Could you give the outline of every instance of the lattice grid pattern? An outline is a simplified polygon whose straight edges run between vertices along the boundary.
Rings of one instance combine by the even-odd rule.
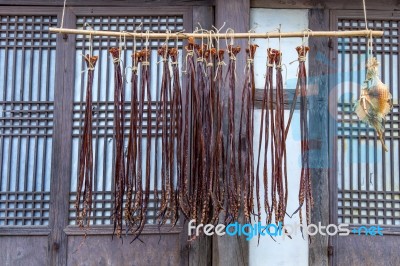
[[[14,16],[0,15],[0,160],[0,226],[21,225],[47,225],[49,221],[50,179],[51,175],[51,159],[53,126],[55,61],[56,49],[56,34],[49,34],[48,28],[57,26],[57,16]]]
[[[112,197],[113,185],[112,187],[114,152],[113,126],[114,68],[108,49],[113,46],[118,46],[122,41],[122,47],[127,47],[122,54],[122,63],[126,73],[126,80],[130,81],[132,60],[131,56],[134,44],[134,39],[121,39],[103,36],[93,38],[93,54],[99,56],[95,71],[93,90],[93,139],[94,161],[94,172],[93,225],[111,224],[112,207],[113,201]],[[89,38],[77,34],[76,45],[75,85],[74,92],[72,162],[72,168],[70,202],[70,225],[75,225],[75,211],[74,207],[79,159],[79,137],[82,131],[85,106],[84,102],[86,81],[82,72],[86,68],[81,55],[89,52]],[[82,28],[86,23],[96,30],[133,31],[142,23],[142,31],[164,32],[168,30],[175,32],[183,30],[183,16],[146,16],[134,17],[118,16],[108,17],[104,16],[84,17],[77,17],[77,28]],[[157,55],[157,50],[166,40],[149,40],[149,46],[151,50],[150,64],[151,72],[151,87],[152,103],[150,108],[145,104],[143,117],[144,125],[143,136],[151,127],[152,135],[153,151],[157,136],[161,136],[160,132],[156,132],[155,128],[156,122],[156,107],[160,97],[161,72],[162,64],[157,63],[160,59]],[[159,203],[154,200],[154,188],[161,184],[156,185],[155,181],[160,174],[160,164],[157,169],[152,169],[151,173],[152,181],[147,223],[156,223],[155,216],[155,208]],[[125,86],[125,107],[126,115],[125,123],[126,148],[129,129],[131,89],[131,83],[127,82]],[[179,62],[182,66],[182,40],[168,40],[168,47],[178,46],[180,54]],[[155,152],[151,154],[152,166],[154,161],[161,158],[161,138],[157,138],[158,154],[156,159]],[[138,49],[144,48],[144,40],[136,39]],[[153,117],[151,125],[146,125],[146,118],[149,113]],[[143,144],[144,146],[147,140],[144,136]]]
[[[374,38],[373,42],[374,54],[381,63],[380,68],[381,78],[384,83],[388,85],[393,96],[393,110],[387,117],[385,125],[385,142],[390,151],[385,153],[377,139],[374,130],[358,120],[353,110],[353,104],[359,97],[361,85],[365,77],[365,70],[367,43],[367,38],[363,37],[345,38],[338,38],[338,78],[337,82],[338,106],[337,126],[338,126],[337,146],[338,208],[338,223],[362,224],[400,225],[399,150],[399,95],[400,81],[398,77],[400,62],[399,53],[399,40],[400,20],[373,20],[368,23],[369,29],[383,30],[385,35],[381,38]],[[361,19],[340,19],[338,23],[338,30],[348,30],[365,29],[365,22]]]

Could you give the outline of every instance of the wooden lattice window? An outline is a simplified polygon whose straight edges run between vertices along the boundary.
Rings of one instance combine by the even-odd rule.
[[[110,47],[120,45],[119,41],[125,42],[122,61],[123,69],[126,73],[125,100],[126,123],[125,130],[126,141],[125,146],[127,148],[127,139],[129,132],[130,103],[131,89],[130,85],[132,60],[131,56],[134,44],[134,39],[120,39],[113,37],[94,37],[93,42],[93,55],[99,55],[99,61],[96,67],[93,90],[93,136],[94,158],[94,176],[93,223],[97,225],[110,224],[111,220],[113,199],[112,194],[114,189],[112,185],[114,153],[113,125],[114,102],[113,104],[114,90],[113,82],[114,76],[114,67],[108,51]],[[84,87],[86,83],[83,79],[82,71],[86,69],[82,55],[89,52],[89,40],[87,36],[78,35],[76,39],[75,66],[75,79],[73,113],[72,161],[69,224],[75,225],[75,211],[74,206],[76,190],[76,183],[79,164],[79,137],[83,123],[85,91]],[[161,15],[159,16],[77,16],[76,27],[81,29],[86,23],[96,30],[128,31],[132,32],[142,23],[141,31],[164,32],[168,30],[175,32],[183,30],[183,15]],[[143,119],[144,123],[144,137],[147,129],[152,131],[153,151],[151,155],[153,162],[161,159],[161,132],[156,132],[156,105],[160,98],[161,69],[163,64],[158,64],[157,48],[163,44],[166,40],[150,40],[149,47],[151,51],[150,65],[151,69],[151,92],[153,99],[150,111],[152,118],[152,125],[146,125],[146,118],[148,114],[148,105],[144,107],[145,111]],[[156,211],[159,202],[154,201],[154,188],[161,189],[160,183],[156,183],[161,170],[160,163],[156,169],[151,169],[151,189],[147,223],[151,224],[155,223]],[[180,53],[179,63],[182,64],[182,40],[170,39],[168,43],[169,47],[179,46]],[[138,50],[144,48],[144,39],[137,39]],[[157,136],[158,154],[154,148]],[[142,144],[145,145],[148,140],[144,138]]]
[[[372,128],[359,121],[353,111],[353,103],[359,97],[361,85],[365,77],[365,69],[367,42],[367,37],[339,38],[337,52],[337,109],[337,161],[336,165],[337,173],[338,199],[338,222],[353,224],[376,224],[390,226],[400,226],[400,196],[399,187],[400,183],[399,170],[399,97],[400,81],[398,76],[400,63],[399,52],[399,40],[400,20],[391,17],[390,19],[375,19],[369,20],[368,27],[375,30],[383,30],[385,35],[381,38],[375,38],[373,42],[374,54],[381,63],[380,68],[381,78],[384,83],[388,85],[393,96],[393,110],[387,117],[385,125],[385,140],[390,152],[384,152]],[[339,18],[337,25],[338,30],[350,30],[365,29],[364,19],[348,18]]]
[[[57,26],[57,17],[46,15],[0,15],[0,160],[0,226],[24,226],[49,225],[50,190],[53,132],[53,120],[56,60],[56,34],[50,34],[47,28]]]

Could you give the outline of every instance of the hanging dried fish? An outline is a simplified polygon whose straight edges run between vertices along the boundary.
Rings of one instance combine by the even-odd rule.
[[[185,116],[183,134],[182,157],[182,166],[181,185],[179,193],[179,201],[180,209],[186,218],[190,220],[192,219],[192,211],[193,201],[192,199],[194,191],[193,187],[194,185],[194,180],[190,165],[190,149],[191,145],[189,141],[189,126],[191,122],[191,114],[189,110],[192,95],[195,85],[195,68],[193,56],[194,54],[194,38],[190,37],[188,39],[188,45],[185,47],[186,51],[186,66],[185,85],[186,83],[185,93],[184,112]]]
[[[260,125],[260,136],[259,143],[257,164],[256,173],[256,179],[259,179],[259,173],[260,161],[261,149],[263,138],[265,135],[264,146],[263,178],[264,192],[264,208],[266,215],[266,223],[270,224],[272,219],[273,205],[269,203],[268,175],[268,153],[271,157],[271,173],[274,173],[274,165],[275,161],[274,157],[275,151],[274,141],[271,141],[270,151],[268,150],[269,146],[270,131],[272,140],[275,129],[274,120],[274,112],[273,110],[274,106],[273,101],[274,97],[273,90],[273,70],[275,58],[274,50],[269,48],[267,51],[267,66],[265,78],[265,82],[263,92],[262,109]]]
[[[109,50],[113,58],[114,66],[114,120],[115,142],[115,150],[114,195],[114,212],[113,216],[114,226],[114,232],[120,238],[122,231],[123,203],[125,188],[125,174],[124,151],[124,89],[120,63],[120,48],[114,47]]]
[[[250,223],[250,214],[253,210],[254,201],[253,194],[254,181],[253,136],[254,127],[253,123],[254,115],[254,94],[255,90],[254,77],[254,57],[257,45],[250,44],[248,48],[245,49],[248,56],[247,63],[245,81],[242,96],[242,105],[241,110],[238,149],[238,162],[239,174],[242,178],[242,190],[244,218],[246,223]],[[261,211],[259,189],[259,179],[256,180],[257,208],[258,208],[257,213],[258,221],[261,222]]]
[[[138,155],[141,160],[142,156],[142,150],[143,130],[144,124],[143,126],[144,112],[144,105],[148,106],[147,107],[146,124],[146,145],[145,168],[145,186],[143,198],[140,200],[142,204],[139,206],[138,215],[138,225],[133,232],[134,237],[132,242],[137,239],[140,235],[144,227],[146,220],[148,206],[150,195],[150,172],[151,136],[151,122],[152,118],[151,111],[151,100],[152,100],[150,88],[150,50],[144,48],[140,53],[141,70],[140,91],[139,116],[142,118],[139,121],[139,128]],[[139,162],[137,169],[137,177],[138,181],[142,179],[142,161]],[[137,184],[142,186],[141,181]]]
[[[163,64],[163,70],[161,88],[161,103],[159,113],[161,114],[162,122],[162,149],[161,172],[161,187],[162,185],[161,205],[158,216],[158,220],[160,225],[164,224],[169,217],[175,212],[174,207],[174,187],[173,174],[171,170],[173,170],[173,153],[174,148],[171,142],[171,136],[173,136],[171,128],[173,117],[170,117],[170,122],[168,126],[168,108],[171,98],[171,77],[168,62],[169,54],[166,46],[158,48],[158,55],[161,56]]]
[[[299,94],[300,96],[300,119],[301,141],[301,162],[302,166],[300,179],[299,198],[299,208],[293,213],[299,212],[300,222],[302,224],[302,207],[305,200],[306,206],[306,219],[307,225],[311,223],[311,210],[313,203],[311,179],[309,164],[309,148],[308,125],[307,82],[307,76],[305,64],[307,53],[309,51],[309,47],[305,46],[298,46],[296,49],[298,53],[299,68],[298,69],[298,79],[295,93],[291,109],[288,123],[285,132],[285,138],[287,137],[292,117]]]
[[[192,115],[193,121],[193,147],[194,159],[192,167],[192,174],[194,177],[193,191],[192,214],[192,219],[197,220],[199,213],[202,221],[206,214],[202,208],[203,199],[206,193],[206,186],[208,178],[208,155],[206,145],[206,132],[207,132],[205,119],[206,119],[208,106],[205,105],[205,96],[206,84],[204,64],[204,53],[206,49],[206,46],[202,46],[195,44],[194,49],[197,57],[196,62],[197,62],[196,66],[195,85],[194,90],[192,90]],[[201,213],[197,212],[201,211]]]
[[[129,230],[136,224],[136,213],[138,208],[141,204],[141,202],[136,202],[141,200],[143,194],[141,182],[137,178],[137,165],[141,163],[141,159],[138,155],[138,122],[141,118],[139,115],[139,109],[138,78],[138,66],[140,59],[140,52],[136,52],[132,54],[133,61],[131,83],[131,102],[130,125],[128,144],[126,174],[126,189],[127,187],[125,210],[125,220]]]
[[[225,190],[226,170],[223,133],[222,120],[224,118],[223,109],[224,104],[221,92],[223,89],[223,80],[222,76],[224,63],[224,55],[225,51],[221,49],[217,52],[215,51],[214,55],[217,66],[215,78],[213,79],[214,85],[211,91],[213,94],[212,98],[214,102],[213,120],[213,133],[215,141],[211,159],[211,163],[213,164],[212,174],[213,182],[212,191],[213,213],[212,219],[210,223],[214,224],[218,223],[219,214],[223,209],[225,205],[225,199],[224,194]]]
[[[235,156],[236,152],[235,143],[235,122],[234,118],[235,114],[235,99],[236,77],[236,57],[240,50],[240,46],[233,47],[233,45],[228,45],[229,64],[225,80],[228,78],[229,84],[228,114],[229,124],[228,129],[229,131],[227,143],[227,153],[226,151],[227,159],[227,170],[228,168],[226,187],[226,193],[225,193],[227,205],[225,208],[226,214],[225,223],[229,223],[233,220],[237,220],[238,219],[240,204],[240,197],[241,193],[240,182],[238,182],[238,175],[236,172],[236,162]]]
[[[360,99],[354,104],[354,110],[360,120],[371,126],[375,129],[385,151],[388,151],[384,139],[384,126],[385,116],[389,113],[392,108],[392,96],[387,86],[379,79],[378,68],[379,63],[375,57],[373,57],[368,60],[367,67],[366,80],[364,81],[364,85],[361,91]]]
[[[274,60],[276,71],[276,95],[275,100],[276,106],[275,110],[274,125],[273,134],[275,150],[274,153],[274,167],[272,177],[272,202],[275,213],[275,222],[277,223],[281,222],[283,224],[286,211],[288,190],[287,183],[287,164],[286,155],[284,110],[284,103],[283,86],[281,58],[282,54],[279,50],[271,50],[274,54]]]
[[[206,145],[206,159],[207,161],[205,165],[206,169],[206,175],[204,178],[205,185],[204,183],[205,190],[203,196],[202,216],[201,223],[210,223],[212,219],[212,215],[210,215],[212,211],[210,207],[213,203],[212,194],[215,178],[215,162],[217,159],[214,155],[216,140],[216,130],[214,124],[214,119],[216,115],[215,109],[216,107],[215,98],[214,77],[214,65],[213,63],[216,52],[216,48],[211,48],[204,51],[204,60],[207,64],[206,71],[206,84],[203,96],[203,132]]]
[[[76,212],[76,222],[80,227],[89,226],[92,208],[92,195],[93,173],[93,160],[92,137],[92,88],[93,84],[94,70],[98,57],[87,55],[84,58],[87,65],[87,79],[86,96],[85,111],[83,129],[81,137],[81,141],[79,169],[78,184],[75,204]],[[83,189],[83,201],[82,212],[80,209],[82,189]]]
[[[173,199],[175,201],[173,202],[174,212],[173,219],[171,223],[175,225],[178,220],[179,216],[179,196],[181,188],[184,182],[181,180],[182,172],[182,160],[181,156],[182,152],[182,125],[183,121],[182,112],[182,94],[181,90],[179,70],[178,59],[178,48],[171,48],[169,51],[171,62],[173,74],[173,89],[171,111],[171,131],[170,135],[171,139],[171,149],[175,149],[176,159],[176,188]],[[174,156],[172,152],[171,157]],[[171,167],[173,170],[174,166]],[[172,182],[173,185],[175,182]]]

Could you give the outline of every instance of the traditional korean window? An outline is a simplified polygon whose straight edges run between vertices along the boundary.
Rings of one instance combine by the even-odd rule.
[[[93,207],[92,223],[96,225],[105,225],[111,223],[114,187],[113,186],[114,156],[114,103],[114,66],[108,50],[110,47],[122,45],[122,67],[126,74],[125,83],[125,110],[126,114],[125,137],[125,149],[127,146],[129,127],[130,103],[131,89],[130,85],[132,60],[131,56],[134,44],[134,39],[120,39],[113,37],[94,37],[93,42],[93,54],[100,57],[96,67],[93,90],[93,122],[94,174]],[[79,137],[82,131],[85,106],[84,105],[86,82],[82,73],[86,68],[82,55],[89,53],[90,42],[87,36],[78,35],[76,39],[75,52],[75,80],[73,98],[73,127],[70,199],[69,224],[75,226],[75,199],[77,184],[76,185],[79,163],[79,152],[80,142]],[[141,15],[137,16],[129,15],[94,15],[76,15],[76,28],[82,28],[86,24],[96,30],[126,31],[132,32],[141,25],[140,31],[163,32],[167,30],[175,32],[184,30],[183,15]],[[150,65],[151,69],[151,92],[153,99],[151,106],[145,106],[145,112],[142,118],[145,122],[148,115],[152,115],[152,125],[145,125],[143,136],[146,136],[146,130],[152,130],[152,136],[151,140],[144,138],[143,145],[148,141],[152,142],[153,149],[151,153],[152,166],[156,160],[161,160],[161,125],[159,125],[160,132],[156,132],[156,109],[157,103],[160,99],[160,89],[162,64],[158,64],[159,58],[156,51],[166,40],[150,40],[149,47],[151,51]],[[147,211],[147,223],[156,224],[156,212],[158,204],[154,198],[154,190],[161,187],[156,177],[160,175],[161,168],[159,163],[157,169],[151,168],[151,187],[149,207]],[[167,42],[169,47],[178,46],[180,55],[179,64],[182,65],[182,40],[171,39]],[[143,39],[136,39],[138,50],[145,48]],[[157,152],[155,147],[157,141]]]
[[[4,11],[0,15],[0,161],[0,226],[47,226],[49,222],[50,200],[50,186],[52,171],[52,161],[54,94],[55,86],[56,52],[56,34],[50,34],[47,28],[57,26],[57,16],[41,14],[35,15],[13,15]]]
[[[392,230],[400,227],[400,200],[399,187],[400,183],[399,154],[399,128],[400,124],[399,115],[399,95],[400,81],[398,77],[400,63],[399,52],[399,38],[400,20],[396,16],[382,18],[382,14],[372,14],[367,26],[371,29],[384,31],[384,37],[373,39],[373,51],[380,64],[379,69],[382,81],[387,84],[393,97],[393,110],[388,114],[385,126],[385,143],[389,150],[385,152],[376,136],[374,129],[359,121],[353,110],[353,102],[359,97],[361,85],[365,77],[367,37],[339,38],[336,54],[337,58],[337,78],[336,82],[337,104],[337,132],[336,151],[337,201],[337,222],[353,224],[378,224]],[[350,30],[365,29],[365,23],[363,19],[355,18],[351,15],[340,17],[335,21],[338,30]]]

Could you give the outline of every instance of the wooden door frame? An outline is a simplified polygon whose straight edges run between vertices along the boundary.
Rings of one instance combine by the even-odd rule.
[[[67,265],[67,240],[69,235],[85,235],[83,231],[78,228],[68,227],[69,221],[69,203],[71,168],[73,91],[75,75],[74,69],[75,63],[75,35],[65,35],[57,34],[57,61],[55,73],[54,118],[52,157],[52,166],[50,189],[50,203],[49,226],[0,227],[0,235],[18,236],[48,236],[48,265]],[[166,15],[171,14],[183,16],[184,28],[189,31],[193,30],[194,26],[198,21],[204,28],[212,26],[214,15],[212,6],[206,5],[211,1],[195,1],[200,6],[192,6],[186,1],[161,1],[160,3],[173,4],[169,6],[159,6],[155,9],[151,9],[152,3],[142,3],[142,1],[117,2],[115,7],[110,7],[113,1],[91,1],[87,3],[90,7],[78,6],[83,2],[73,1],[76,6],[68,4],[64,16],[64,28],[76,28],[76,15],[92,14],[96,10],[96,15],[103,14],[130,15],[134,14],[145,15]],[[56,15],[60,26],[61,22],[63,1],[50,2],[38,1],[24,1],[12,2],[13,6],[2,6],[6,4],[11,4],[10,1],[0,1],[1,11],[13,15],[25,14],[30,15]],[[163,233],[181,233],[181,265],[189,265],[189,255],[197,261],[199,257],[204,255],[204,251],[207,250],[211,261],[211,245],[209,240],[197,250],[187,242],[187,230],[182,226],[169,230],[162,230]],[[97,228],[87,233],[95,235],[101,234],[112,235],[112,228]],[[142,234],[151,234],[158,233],[158,227],[146,226]],[[107,4],[99,7],[98,3]],[[36,7],[36,5],[46,5],[43,7]]]
[[[111,236],[113,232],[112,226],[94,226],[90,231],[86,232],[75,226],[68,226],[69,216],[69,200],[70,190],[72,142],[72,127],[73,91],[75,75],[74,65],[75,67],[75,35],[68,35],[66,41],[64,57],[71,62],[66,62],[63,72],[68,73],[64,79],[63,112],[63,137],[63,152],[58,154],[60,160],[64,160],[63,175],[63,180],[68,180],[63,184],[56,184],[54,187],[54,192],[58,200],[58,219],[54,224],[58,226],[54,230],[53,243],[49,243],[51,248],[50,265],[65,265],[67,262],[67,240],[69,236],[78,235],[84,236],[85,234],[92,235],[107,235]],[[64,27],[76,28],[76,16],[93,15],[167,15],[171,14],[183,16],[184,28],[192,28],[192,7],[188,6],[168,6],[151,9],[144,7],[107,7],[103,6],[83,7],[70,6],[65,12]],[[159,231],[158,226],[147,225],[141,234],[158,234],[159,232],[163,234],[179,234],[184,235],[183,225],[168,229]],[[181,250],[187,244],[185,238],[181,237]],[[183,253],[181,262],[187,261],[187,253]],[[63,243],[61,246],[57,240]]]
[[[51,233],[52,216],[53,216],[51,204],[53,204],[51,193],[50,195],[49,222],[49,226],[8,226],[0,227],[0,235],[15,236],[49,236]],[[61,9],[54,7],[18,7],[18,8],[7,6],[2,6],[0,13],[8,15],[50,15],[57,16],[59,22],[61,15]],[[56,123],[53,124],[53,136],[52,163],[54,167],[51,172],[50,186],[53,182],[54,173],[59,166],[59,162],[54,158],[54,150],[60,143],[60,138],[58,138],[56,134],[60,125]],[[63,96],[63,92],[62,88],[55,86],[54,91],[54,112],[53,121],[55,122],[57,116],[61,111],[62,105],[56,103],[61,101]],[[58,66],[55,71],[55,84],[61,83],[63,79],[63,73]],[[62,58],[63,49],[56,49],[56,60]],[[62,36],[57,36],[57,46],[62,46]]]
[[[330,134],[329,141],[330,159],[329,184],[330,190],[329,215],[329,219],[330,223],[338,224],[338,190],[337,167],[337,158],[338,154],[336,141],[337,127],[336,116],[337,118],[337,108],[338,102],[337,93],[330,93],[329,110],[331,116],[332,116],[329,122],[329,130]],[[364,19],[363,10],[330,10],[329,21],[329,30],[337,30],[337,23],[340,18],[353,19]],[[400,14],[399,11],[393,11],[391,6],[383,4],[380,7],[381,11],[373,10],[367,11],[367,18],[370,20],[385,20],[391,17],[394,17],[394,14]],[[334,248],[338,245],[338,236],[329,237],[330,259],[330,265],[337,265],[337,253]],[[400,236],[400,226],[392,226],[380,225],[383,229],[383,233],[386,235],[396,235]],[[334,62],[336,67],[336,59],[338,52],[338,47],[333,40],[332,48],[330,52],[330,62]],[[329,81],[330,87],[336,86],[337,72],[332,72]]]

